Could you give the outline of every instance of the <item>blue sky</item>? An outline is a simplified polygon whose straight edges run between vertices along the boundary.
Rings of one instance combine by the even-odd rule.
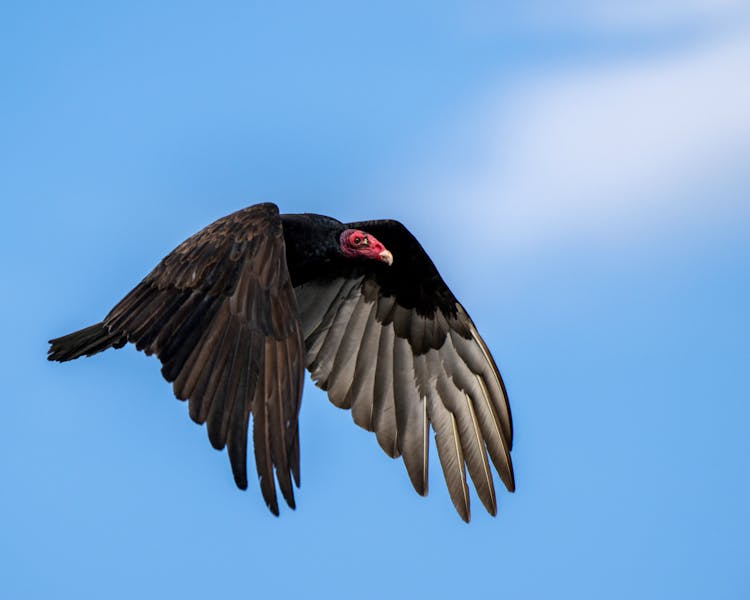
[[[749,371],[750,239],[750,10],[738,0],[577,2],[486,3],[276,3],[5,3],[0,11],[0,120],[0,191],[5,208],[3,323],[4,434],[0,437],[0,596],[9,598],[258,597],[274,593],[281,597],[744,598],[750,596]],[[236,491],[225,454],[215,452],[160,376],[157,362],[130,348],[65,365],[46,363],[46,340],[96,321],[177,243],[215,218],[259,201],[274,201],[286,212],[320,212],[346,220],[398,217],[418,236],[482,331],[506,379],[514,415],[517,493],[500,493],[498,518],[486,516],[475,497],[468,527],[453,513],[433,447],[429,497],[414,495],[404,469],[308,382],[301,412],[302,480],[297,509],[273,518],[256,489]]]

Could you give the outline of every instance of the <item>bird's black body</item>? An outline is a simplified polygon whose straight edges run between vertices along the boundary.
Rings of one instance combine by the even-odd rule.
[[[163,373],[179,399],[188,400],[191,419],[206,426],[213,447],[227,447],[237,486],[247,488],[246,454],[249,416],[253,414],[253,446],[262,492],[268,506],[278,515],[274,476],[287,503],[294,508],[292,480],[299,486],[299,456],[298,415],[305,367],[335,405],[351,410],[356,424],[375,432],[379,443],[390,456],[402,456],[413,485],[420,494],[427,493],[428,435],[431,424],[452,501],[462,518],[469,520],[469,499],[465,473],[466,466],[485,507],[495,515],[496,503],[487,452],[509,491],[515,489],[511,462],[512,426],[505,390],[495,363],[468,315],[443,281],[431,260],[408,230],[396,221],[372,221],[346,224],[321,215],[279,215],[276,205],[261,204],[238,211],[213,223],[178,246],[98,324],[52,341],[48,359],[62,362],[130,343],[161,360]],[[374,237],[391,252],[394,264],[343,255],[339,238],[345,230],[360,230]]]
[[[339,236],[346,228],[344,224],[334,219],[320,215],[307,214],[280,215],[286,250],[287,264],[292,285],[296,287],[314,278],[333,276],[337,269],[341,269],[345,262],[338,249],[338,242]]]

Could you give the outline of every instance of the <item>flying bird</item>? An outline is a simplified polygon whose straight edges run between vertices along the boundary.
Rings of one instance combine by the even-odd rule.
[[[133,343],[137,349],[159,358],[164,378],[172,384],[176,398],[188,401],[189,416],[198,424],[206,424],[210,442],[216,450],[226,447],[237,487],[248,488],[247,457],[249,419],[252,413],[252,438],[256,467],[263,497],[272,514],[279,515],[276,484],[290,508],[295,507],[292,481],[300,487],[299,414],[305,367],[336,407],[350,409],[355,424],[375,433],[378,443],[391,458],[402,457],[412,485],[421,496],[428,493],[429,428],[434,430],[437,451],[452,502],[464,522],[471,518],[466,469],[486,510],[494,516],[498,509],[490,460],[509,492],[515,488],[510,452],[513,436],[511,414],[503,381],[492,356],[473,323],[415,237],[397,220],[379,220],[344,224],[333,218],[312,214],[279,214],[276,204],[266,203],[251,206],[219,219],[183,242],[162,260],[101,322],[51,341],[47,359],[62,362]]]

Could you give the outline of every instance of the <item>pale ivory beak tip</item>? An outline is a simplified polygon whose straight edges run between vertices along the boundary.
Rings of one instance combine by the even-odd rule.
[[[387,250],[383,250],[379,255],[379,259],[384,262],[386,262],[389,266],[393,264],[393,256],[391,252]]]

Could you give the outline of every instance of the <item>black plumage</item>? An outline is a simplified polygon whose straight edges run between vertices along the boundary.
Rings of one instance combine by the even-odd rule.
[[[273,514],[278,514],[276,483],[290,508],[295,506],[292,481],[300,486],[298,418],[305,367],[337,407],[351,409],[355,423],[375,433],[380,446],[392,457],[402,457],[412,484],[420,495],[428,492],[429,427],[434,430],[438,453],[453,504],[464,521],[470,517],[466,469],[485,508],[494,516],[497,507],[490,460],[508,490],[515,489],[511,459],[512,422],[504,384],[494,360],[467,313],[453,295],[418,242],[402,224],[388,220],[345,224],[321,215],[280,215],[274,204],[256,204],[218,220],[179,245],[97,324],[51,341],[48,359],[62,362],[130,343],[161,360],[163,377],[172,384],[177,398],[188,401],[190,417],[198,424],[206,423],[210,442],[216,449],[227,447],[236,485],[247,488],[247,452],[249,419],[253,415],[252,441],[262,495]]]

